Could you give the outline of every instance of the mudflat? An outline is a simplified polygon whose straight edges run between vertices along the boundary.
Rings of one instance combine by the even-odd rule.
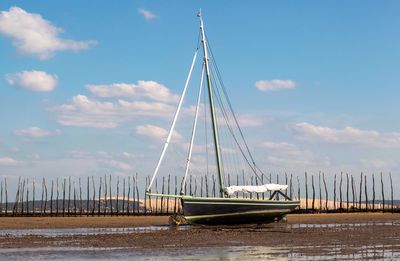
[[[138,249],[197,247],[255,246],[295,247],[293,251],[301,249],[309,254],[321,254],[321,252],[330,250],[334,246],[341,246],[340,250],[346,254],[350,254],[366,247],[383,246],[390,246],[391,251],[400,251],[400,214],[378,213],[355,213],[353,214],[311,214],[289,215],[287,223],[275,223],[263,225],[229,226],[218,226],[214,227],[200,226],[166,227],[169,217],[155,216],[123,217],[84,217],[4,218],[0,218],[0,226],[2,234],[0,238],[0,248],[30,248],[53,247],[124,247]],[[72,228],[108,228],[121,228],[148,227],[148,231],[127,233],[62,235],[62,236],[28,235],[17,236],[3,232],[7,230],[40,228],[45,229]],[[164,229],[157,229],[158,225]]]

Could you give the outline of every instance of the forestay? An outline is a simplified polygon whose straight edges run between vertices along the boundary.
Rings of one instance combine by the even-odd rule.
[[[265,185],[249,186],[230,186],[225,188],[225,193],[229,195],[231,195],[237,192],[252,193],[262,193],[270,191],[272,192],[279,191],[283,191],[287,189],[289,185],[271,184],[263,184]]]

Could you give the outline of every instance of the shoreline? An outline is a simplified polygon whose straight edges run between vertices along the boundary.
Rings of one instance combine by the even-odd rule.
[[[92,217],[83,216],[81,217],[0,217],[0,230],[9,229],[55,229],[78,228],[119,228],[140,227],[159,226],[168,225],[169,216],[96,216]],[[322,213],[320,214],[289,214],[287,217],[287,224],[327,224],[350,223],[383,222],[389,222],[400,221],[400,214],[384,213],[330,213],[328,214]]]

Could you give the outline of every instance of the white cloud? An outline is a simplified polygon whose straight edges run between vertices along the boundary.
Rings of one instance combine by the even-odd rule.
[[[16,166],[21,165],[21,162],[12,158],[8,157],[4,157],[0,158],[0,166]]]
[[[116,101],[106,101],[104,102],[91,99],[83,95],[77,95],[72,98],[71,103],[62,105],[52,110],[58,113],[57,119],[60,124],[68,126],[88,127],[99,128],[116,128],[122,124],[144,116],[148,117],[171,118],[176,109],[174,105],[159,102],[143,101],[134,101],[132,102],[120,99]]]
[[[5,78],[9,85],[21,87],[28,90],[35,91],[44,92],[48,92],[54,90],[57,85],[58,81],[57,75],[52,75],[47,73],[43,71],[38,71],[35,70],[31,71],[24,71],[17,73],[11,74],[7,74]]]
[[[19,136],[26,137],[39,138],[43,137],[56,136],[61,134],[61,132],[60,130],[50,131],[42,129],[38,127],[29,127],[31,128],[16,130],[14,131],[14,135]]]
[[[121,161],[115,160],[103,160],[99,162],[101,163],[100,164],[105,166],[105,167],[114,169],[124,171],[130,171],[133,169],[131,165],[127,163]]]
[[[150,125],[143,125],[136,127],[136,134],[148,137],[157,140],[165,141],[168,135],[168,130],[158,126],[152,125],[148,124]],[[182,140],[182,136],[178,132],[174,131],[173,138],[176,140]]]
[[[60,38],[59,34],[63,32],[63,29],[55,26],[50,22],[44,19],[41,15],[27,12],[19,7],[12,7],[7,11],[0,11],[0,33],[11,38],[13,44],[16,48],[18,53],[24,55],[28,55],[37,57],[42,60],[48,59],[54,55],[58,51],[72,50],[76,52],[88,48],[96,42],[92,41],[75,41],[73,40]]]
[[[294,125],[294,130],[301,136],[299,137],[306,140],[313,141],[320,140],[328,143],[339,144],[352,144],[388,148],[396,148],[400,147],[400,132],[389,132],[385,133],[372,130],[363,130],[355,128],[348,126],[342,129],[338,129],[314,125],[304,122]]]
[[[142,8],[141,8],[137,10],[139,11],[138,12],[147,20],[152,20],[158,18],[158,16],[150,11]]]
[[[145,81],[141,80],[134,84],[120,83],[116,83],[108,85],[86,85],[86,87],[90,92],[96,96],[104,98],[109,97],[120,97],[143,98],[149,99],[151,100],[169,103],[174,103],[179,100],[179,96],[174,94],[165,86],[161,84],[154,81]]]
[[[296,85],[294,81],[290,80],[282,80],[276,79],[274,80],[262,80],[256,81],[255,85],[258,90],[263,91],[275,91],[285,89],[294,89]]]
[[[384,168],[386,168],[392,165],[386,161],[379,159],[361,159],[360,162],[365,166],[368,168],[380,169],[381,171]]]

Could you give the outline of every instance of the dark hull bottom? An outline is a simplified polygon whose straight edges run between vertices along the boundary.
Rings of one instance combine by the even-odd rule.
[[[298,201],[261,200],[228,198],[206,198],[184,197],[183,196],[182,201],[184,216],[187,221],[192,224],[217,225],[246,224],[254,224],[269,223],[281,218],[299,206],[300,202]]]

